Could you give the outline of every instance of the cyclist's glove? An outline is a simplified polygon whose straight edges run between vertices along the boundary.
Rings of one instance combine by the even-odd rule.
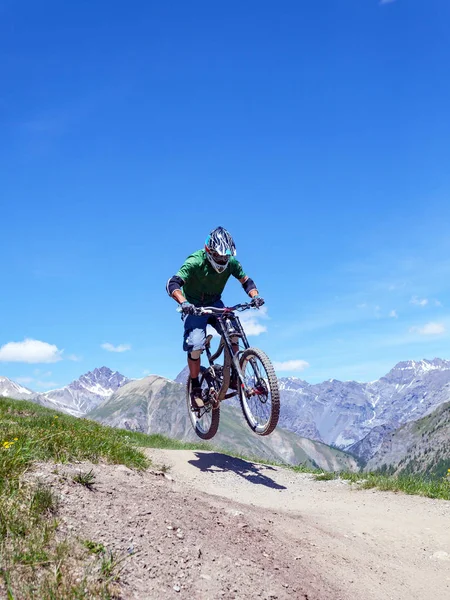
[[[257,308],[259,308],[264,305],[265,301],[264,300],[261,296],[257,295],[252,298],[252,304]]]
[[[186,301],[180,305],[181,307],[181,312],[185,315],[191,315],[195,313],[195,306],[192,304]]]

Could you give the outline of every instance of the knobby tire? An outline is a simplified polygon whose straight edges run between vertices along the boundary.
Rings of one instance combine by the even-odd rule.
[[[270,410],[270,414],[266,423],[264,426],[259,425],[257,430],[254,423],[255,416],[249,406],[242,388],[239,393],[241,406],[244,416],[249,426],[257,435],[266,436],[273,432],[278,423],[280,410],[280,397],[277,378],[272,363],[266,354],[261,350],[257,348],[248,348],[242,354],[240,361],[241,368],[245,376],[245,365],[252,359],[260,362],[267,376],[267,382],[270,394],[271,405]]]
[[[191,406],[190,391],[191,393],[191,380],[189,374],[188,376],[186,386],[186,398],[188,414],[193,428],[198,437],[204,440],[208,440],[214,437],[218,430],[220,418],[220,406],[208,412],[211,417],[211,422],[209,428],[202,427],[201,419],[199,419],[196,411],[192,411]],[[201,376],[206,371],[206,367],[201,367]],[[202,382],[209,386],[211,382],[205,380]]]

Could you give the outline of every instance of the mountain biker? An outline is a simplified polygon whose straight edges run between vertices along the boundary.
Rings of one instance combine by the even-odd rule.
[[[201,408],[204,404],[202,399],[201,388],[199,380],[200,368],[200,357],[205,347],[206,337],[206,328],[208,323],[214,326],[215,319],[207,316],[198,316],[194,314],[196,307],[209,306],[220,308],[225,307],[220,297],[231,274],[240,281],[246,293],[250,296],[255,307],[259,308],[264,304],[264,300],[260,295],[253,280],[245,274],[241,265],[235,258],[236,250],[232,235],[224,228],[219,226],[210,232],[205,242],[204,249],[198,250],[189,256],[176,274],[167,281],[166,290],[169,295],[177,301],[185,318],[184,327],[183,350],[188,353],[188,364],[191,381],[191,403],[194,408]],[[236,387],[237,382],[231,382],[229,387]]]

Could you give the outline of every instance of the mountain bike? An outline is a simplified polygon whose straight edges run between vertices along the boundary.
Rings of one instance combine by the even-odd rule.
[[[200,408],[191,406],[191,380],[188,374],[186,388],[186,399],[189,417],[196,434],[203,439],[210,439],[217,433],[220,417],[220,403],[224,400],[238,395],[243,414],[249,427],[258,435],[265,436],[273,432],[278,423],[280,408],[280,396],[276,374],[268,356],[261,350],[250,346],[239,318],[236,313],[256,307],[250,302],[226,308],[206,307],[197,307],[194,314],[201,316],[210,315],[214,327],[220,335],[219,346],[214,353],[211,347],[212,335],[207,335],[205,349],[210,367],[201,367],[199,378],[204,406]],[[223,355],[223,364],[215,362]]]

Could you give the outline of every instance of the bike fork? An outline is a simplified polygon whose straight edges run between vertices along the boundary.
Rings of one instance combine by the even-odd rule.
[[[247,395],[249,394],[249,390],[245,383],[244,377],[241,370],[239,360],[238,354],[234,354],[232,358],[232,363],[236,371],[240,386],[246,394]]]

